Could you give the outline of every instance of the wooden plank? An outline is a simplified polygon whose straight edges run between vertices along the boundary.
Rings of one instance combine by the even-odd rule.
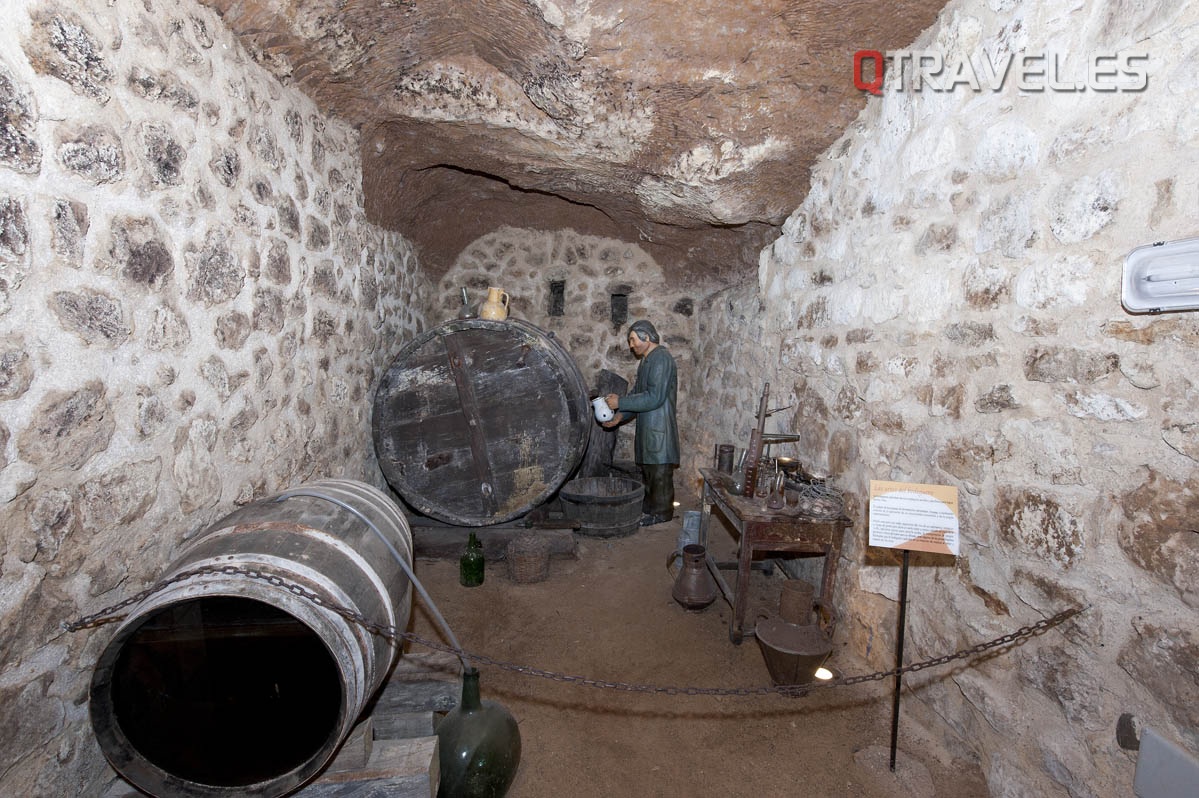
[[[367,761],[359,768],[343,771],[331,766],[318,780],[296,793],[301,798],[434,798],[439,784],[436,739],[433,735],[435,711],[447,711],[457,705],[461,692],[461,661],[451,654],[440,652],[416,652],[401,656],[371,708],[369,716],[351,735],[366,727],[371,730],[373,740]]]
[[[294,794],[300,798],[435,798],[439,784],[438,740],[436,736],[401,740],[377,741],[369,761],[364,768],[352,772],[327,773]]]
[[[455,655],[440,652],[407,653],[401,657],[389,679],[376,698],[369,712],[377,723],[385,723],[384,718],[390,715],[429,711],[449,711],[457,705],[461,694],[461,662]]]
[[[352,730],[336,754],[333,761],[328,767],[328,772],[338,772],[359,769],[366,766],[371,755],[375,738],[372,719],[368,716]]]
[[[405,653],[397,662],[383,690],[396,683],[432,680],[452,681],[456,683],[460,681],[461,662],[455,655],[443,652],[432,651],[426,652]]]
[[[467,369],[467,359],[460,340],[454,333],[442,337],[450,368],[457,390],[459,406],[466,421],[472,456],[474,472],[478,480],[485,516],[494,516],[496,508],[494,493],[495,487],[486,436],[471,376]]]
[[[433,735],[435,727],[433,711],[426,711],[413,712],[383,712],[372,718],[375,740],[389,740],[428,736]]]

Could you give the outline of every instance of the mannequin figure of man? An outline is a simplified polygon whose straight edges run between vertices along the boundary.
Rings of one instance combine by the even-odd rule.
[[[674,503],[673,470],[679,463],[679,441],[676,418],[677,370],[673,356],[661,344],[658,332],[648,320],[639,320],[630,326],[627,338],[629,347],[640,361],[632,391],[621,398],[613,393],[605,397],[607,405],[616,412],[613,419],[602,426],[610,428],[635,418],[635,460],[641,469],[645,488],[640,526],[649,526],[669,521],[673,518]]]

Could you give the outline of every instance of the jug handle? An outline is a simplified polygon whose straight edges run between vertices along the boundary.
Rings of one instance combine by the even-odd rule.
[[[681,556],[681,551],[676,549],[668,554],[666,562],[666,570],[672,577],[676,576],[675,572],[670,569],[675,559]]]
[[[502,304],[507,308],[509,307],[510,298],[509,294],[505,291],[501,291],[502,300]]]

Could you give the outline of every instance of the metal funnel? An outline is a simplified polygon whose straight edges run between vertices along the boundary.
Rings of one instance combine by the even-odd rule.
[[[830,655],[832,648],[831,642],[816,624],[793,624],[776,617],[765,617],[760,619],[756,625],[755,633],[773,682],[777,685],[800,685],[813,682],[816,671]]]

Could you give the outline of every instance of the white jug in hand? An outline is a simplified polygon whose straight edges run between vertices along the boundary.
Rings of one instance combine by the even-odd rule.
[[[603,423],[610,421],[614,418],[614,412],[607,404],[605,397],[598,397],[592,401],[595,417],[598,422]]]

